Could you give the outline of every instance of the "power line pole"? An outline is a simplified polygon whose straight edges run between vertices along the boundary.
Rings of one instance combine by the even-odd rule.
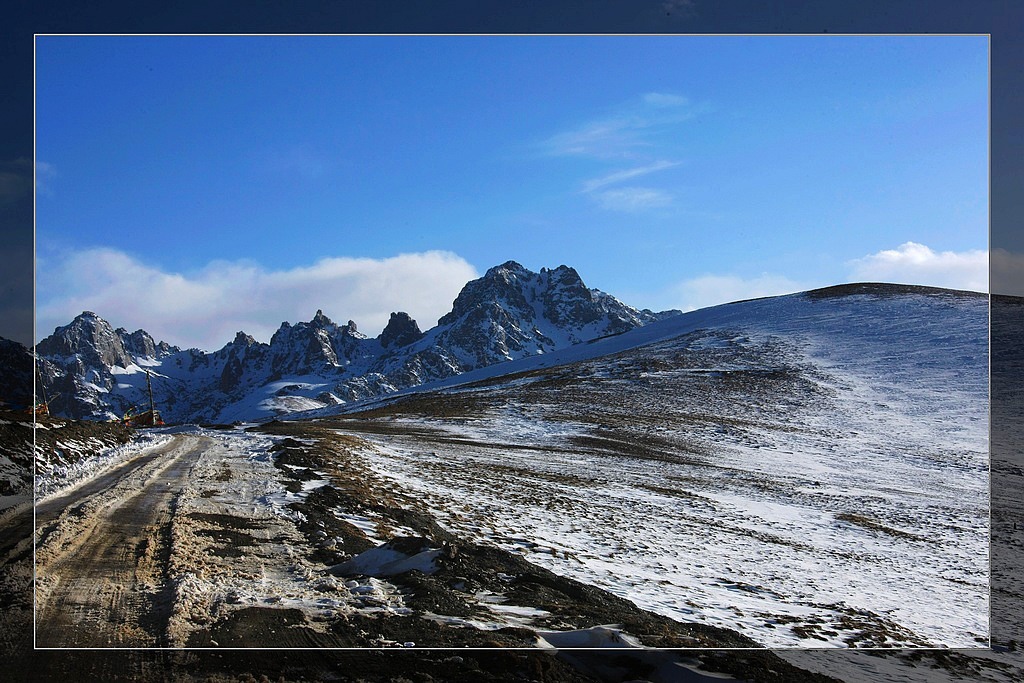
[[[156,418],[155,407],[152,390],[150,376],[150,372],[147,368],[146,372],[147,378],[147,388],[149,396],[150,408],[150,416],[151,426],[156,426]]]

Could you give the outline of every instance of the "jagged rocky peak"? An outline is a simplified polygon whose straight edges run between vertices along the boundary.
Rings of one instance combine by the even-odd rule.
[[[582,284],[582,280],[577,271],[573,268],[563,264],[554,269],[542,269],[542,273],[547,273],[552,281],[561,282],[568,284]]]
[[[310,322],[313,327],[323,328],[334,325],[333,321],[323,313],[322,309],[318,309]]]
[[[185,419],[209,419],[230,404],[282,378],[310,376],[330,387],[329,395],[348,400],[383,394],[504,361],[542,354],[648,323],[657,317],[649,311],[639,311],[596,289],[588,289],[575,269],[565,265],[535,272],[512,260],[488,269],[484,275],[464,285],[448,314],[442,317],[437,328],[424,333],[409,314],[395,311],[378,337],[368,339],[351,319],[343,325],[334,322],[319,308],[308,322],[282,323],[267,345],[240,331],[219,351],[209,354],[196,349],[182,353],[142,331],[116,330],[88,310],[39,345],[41,375],[54,395],[71,397],[64,408],[68,415],[122,414],[122,403],[134,401],[137,388],[113,367],[119,365],[137,374],[133,360],[146,367],[167,365],[169,376],[182,376],[182,384],[167,394],[166,414]],[[215,400],[206,400],[209,390],[217,393]],[[315,400],[334,401],[326,395]],[[187,395],[178,401],[178,391]]]
[[[248,351],[254,347],[264,347],[265,345],[260,343],[253,337],[243,331],[238,331],[232,341],[225,345],[217,354],[222,356],[225,354],[233,356],[246,355]]]
[[[380,344],[386,348],[395,348],[405,346],[419,340],[423,335],[416,322],[406,312],[392,312],[388,323],[379,337]]]
[[[149,358],[155,358],[156,354],[156,344],[152,337],[146,332],[140,329],[133,333],[129,333],[124,327],[116,328],[115,332],[120,338],[126,350],[134,356],[139,356]]]
[[[278,372],[305,371],[322,364],[336,365],[338,361],[337,356],[332,347],[329,328],[337,328],[328,320],[324,324],[325,317],[321,315],[319,322],[316,317],[309,323],[299,323],[294,326],[284,322],[271,338],[270,343],[274,367]]]
[[[215,356],[225,361],[218,386],[223,392],[228,393],[237,387],[246,370],[246,367],[250,367],[264,355],[266,347],[247,334],[243,331],[238,331],[231,342],[224,346]]]
[[[601,336],[622,332],[650,322],[653,318],[598,290],[588,289],[575,269],[562,265],[552,270],[544,268],[537,274],[512,260],[486,271],[484,276],[466,284],[453,304],[452,311],[440,319],[437,341],[457,362],[458,372],[494,363],[551,351],[560,346],[575,344]]]
[[[471,281],[465,285],[453,303],[453,310],[438,320],[439,325],[451,324],[475,309],[484,306],[490,307],[496,304],[513,314],[528,318],[532,316],[532,308],[526,298],[525,291],[529,282],[536,278],[536,274],[514,261],[508,261],[500,265],[488,269],[483,277]]]
[[[556,300],[574,299],[581,303],[589,303],[595,301],[596,297],[602,293],[598,290],[588,289],[575,269],[562,265],[555,269],[547,272],[548,284],[545,294],[546,314],[549,306],[553,305]]]
[[[37,344],[37,354],[44,356],[61,356],[65,357],[79,355],[85,363],[92,365],[119,366],[125,368],[132,362],[120,336],[109,323],[90,311],[84,311],[66,326],[56,328],[53,334]]]
[[[544,320],[567,330],[575,330],[589,325],[606,323],[602,333],[620,332],[650,322],[655,317],[623,304],[613,297],[599,290],[587,288],[577,271],[572,267],[561,265],[553,269],[542,268],[540,273],[534,273],[515,261],[508,261],[487,271],[484,276],[467,284],[454,302],[452,311],[439,320],[439,325],[453,324],[471,313],[474,318],[491,316],[478,310],[499,308],[514,319],[528,326],[539,321],[538,312]]]
[[[521,278],[536,275],[514,260],[509,260],[504,263],[487,270],[483,279],[499,279],[508,282]]]
[[[177,346],[172,346],[161,340],[158,344],[149,333],[141,329],[129,334],[125,328],[118,328],[115,332],[120,338],[126,351],[133,356],[154,359],[159,359],[180,351]]]
[[[271,339],[270,344],[273,371],[278,374],[291,373],[304,374],[314,372],[325,367],[341,367],[358,351],[359,344],[367,338],[359,332],[355,322],[350,320],[340,327],[324,314],[322,310],[318,310],[309,323],[301,322],[291,325],[284,321]]]
[[[309,323],[298,323],[295,328],[308,327],[317,330],[323,330],[327,332],[332,336],[337,335],[349,336],[359,338],[364,338],[363,334],[359,333],[357,325],[354,321],[350,320],[344,325],[339,326],[327,316],[323,313],[322,309],[318,309]]]

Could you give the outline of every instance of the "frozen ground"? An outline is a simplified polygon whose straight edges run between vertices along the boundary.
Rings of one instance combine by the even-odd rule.
[[[321,471],[288,491],[288,478],[274,465],[273,438],[237,430],[221,431],[185,426],[150,431],[131,444],[109,450],[72,468],[55,470],[40,478],[40,487],[49,494],[37,500],[38,535],[36,606],[38,613],[37,642],[43,647],[188,646],[193,633],[224,619],[229,613],[251,607],[299,610],[312,626],[322,625],[342,613],[360,610],[402,612],[402,597],[394,586],[374,578],[346,581],[327,574],[326,567],[308,559],[309,543],[295,526],[302,516],[289,506],[302,501],[310,490],[329,483]],[[273,646],[265,632],[248,641],[248,646]],[[120,561],[124,547],[135,548],[135,566]]]
[[[171,625],[172,643],[184,647],[193,633],[226,617],[229,613],[256,606],[298,610],[307,616],[308,623],[326,632],[326,624],[343,613],[363,610],[401,614],[406,611],[399,590],[387,582],[373,578],[346,581],[327,574],[323,565],[308,559],[308,543],[295,524],[304,518],[289,505],[302,502],[310,491],[328,484],[327,472],[309,471],[309,477],[293,490],[286,488],[288,480],[274,464],[271,437],[234,430],[216,433],[216,438],[200,455],[179,498],[172,534],[170,572],[177,596]],[[272,640],[251,644],[273,647]]]
[[[65,453],[72,454],[76,457],[45,457],[46,453],[37,461],[37,470],[35,478],[35,499],[38,504],[56,495],[69,493],[77,486],[147,451],[167,444],[174,429],[162,432],[146,432],[138,434],[128,443],[111,447],[97,439],[57,441],[58,446]]]
[[[521,553],[531,561],[620,595],[663,615],[734,628],[768,646],[906,646],[980,647],[988,644],[988,519],[986,299],[926,296],[861,297],[786,297],[702,311],[699,328],[636,350],[419,396],[339,425],[360,432],[377,445],[370,458],[377,473],[428,502],[435,516],[452,529]]]
[[[566,366],[532,358],[460,385],[418,393],[359,414],[275,425],[276,433],[179,428],[155,437],[204,445],[179,451],[178,466],[165,461],[91,499],[90,486],[163,445],[106,454],[108,466],[79,485],[80,505],[60,517],[52,542],[71,540],[93,512],[111,511],[141,492],[173,502],[164,573],[171,585],[165,643],[190,646],[333,647],[444,645],[626,647],[656,644],[654,623],[618,604],[613,612],[565,611],[565,593],[550,594],[556,574],[604,589],[673,620],[685,644],[686,624],[722,625],[767,645],[796,648],[778,654],[799,668],[849,681],[1021,681],[1024,658],[984,650],[853,652],[834,647],[920,645],[978,648],[988,644],[988,497],[985,300],[969,296],[914,297],[788,297],[719,308],[641,329],[648,344],[639,349],[623,335],[573,350]],[[655,668],[648,680],[712,680],[722,675],[712,659],[647,651],[632,657]],[[573,668],[608,680],[609,660],[574,661]],[[102,596],[136,592],[164,595],[156,585],[125,583]],[[142,545],[140,569],[162,553]],[[551,576],[512,561],[517,556],[554,572]],[[511,552],[490,565],[488,546]],[[1008,587],[1002,609],[1013,611]],[[759,677],[730,668],[741,680]]]
[[[359,438],[342,437],[316,424],[275,423],[257,431],[185,427],[154,431],[166,441],[143,449],[74,486],[50,495],[36,506],[35,645],[52,651],[67,648],[415,648],[527,648],[623,647],[631,651],[608,662],[578,654],[568,661],[551,654],[528,676],[536,681],[606,680],[592,671],[642,672],[653,666],[660,672],[653,680],[722,680],[747,670],[746,680],[763,680],[769,670],[784,670],[793,682],[824,681],[763,652],[704,662],[699,655],[652,654],[638,649],[653,643],[752,648],[754,643],[734,632],[682,623],[637,609],[634,604],[535,567],[516,555],[469,542],[438,527],[418,499],[390,491],[360,457],[373,447]],[[459,657],[447,664],[465,680],[512,680],[483,674],[476,662]],[[306,668],[302,677],[339,678]],[[525,656],[509,662],[522,667]]]

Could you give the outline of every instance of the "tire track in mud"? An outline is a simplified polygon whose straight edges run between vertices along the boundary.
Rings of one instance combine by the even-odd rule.
[[[170,443],[90,482],[72,493],[37,505],[36,598],[36,647],[159,647],[167,645],[167,625],[173,605],[174,591],[167,576],[170,553],[171,523],[179,496],[198,457],[211,441],[208,437],[175,435]]]

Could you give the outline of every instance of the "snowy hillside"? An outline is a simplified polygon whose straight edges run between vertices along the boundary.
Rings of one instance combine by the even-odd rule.
[[[269,346],[242,334],[216,354],[177,351],[137,366],[182,383],[222,382],[241,397],[218,416],[258,414],[269,392],[277,408],[290,403],[305,420],[268,423],[261,428],[294,436],[300,451],[317,438],[337,439],[342,451],[310,449],[310,460],[278,459],[275,466],[297,475],[287,493],[258,489],[257,502],[324,500],[309,536],[332,553],[358,529],[379,546],[388,527],[370,507],[343,507],[320,486],[330,468],[351,478],[344,491],[375,487],[365,500],[378,501],[383,491],[432,522],[431,533],[456,536],[476,548],[506,552],[553,573],[608,592],[676,623],[734,631],[765,646],[806,648],[936,646],[974,649],[989,644],[989,568],[988,296],[973,293],[885,284],[844,285],[800,294],[741,302],[664,318],[641,312],[636,321],[601,312],[596,326],[580,308],[561,318],[543,299],[551,281],[505,265],[465,292],[443,324],[423,334],[409,317],[396,314],[385,333],[373,340],[318,313],[311,322],[284,326]],[[850,681],[869,669],[892,681],[958,680],[957,671],[984,672],[988,680],[1014,680],[1015,672],[962,653],[917,653],[896,657],[844,658],[837,672]],[[346,404],[317,398],[317,391],[337,396],[345,382],[371,381],[373,369],[393,369],[441,348],[453,362],[483,348],[508,359]],[[557,619],[545,594],[526,594],[513,571],[502,570],[488,590],[517,592],[507,608],[519,624],[540,628]],[[213,488],[232,486],[221,451],[211,451],[208,471],[195,492],[204,505],[221,504]],[[482,346],[451,331],[496,308]],[[790,659],[814,671],[833,672],[826,660],[807,650]],[[566,344],[574,333],[586,342],[541,348],[556,319]],[[1012,576],[992,608],[1011,612]],[[309,579],[309,610],[322,609],[321,586]],[[465,630],[477,622],[448,616],[443,623]],[[228,574],[243,565],[233,557],[223,565]],[[245,447],[232,472],[253,457]],[[341,536],[324,538],[320,522]],[[140,377],[114,369],[114,377]]]
[[[988,639],[988,511],[987,296],[889,285],[857,285],[726,305],[671,318],[613,337],[505,365],[458,377],[459,384],[381,402],[376,409],[320,421],[375,441],[374,468],[400,490],[422,498],[442,523],[463,534],[521,553],[532,562],[608,590],[668,617],[732,628],[772,646],[982,646]]]

